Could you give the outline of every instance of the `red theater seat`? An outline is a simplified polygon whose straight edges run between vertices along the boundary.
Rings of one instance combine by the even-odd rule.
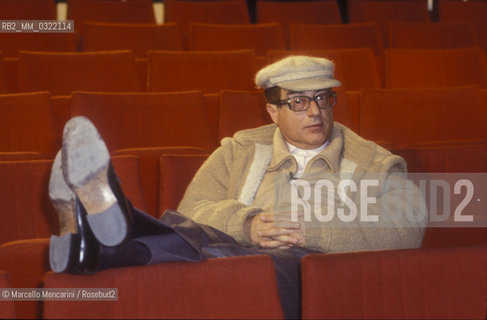
[[[485,142],[487,135],[487,110],[484,105],[479,89],[475,87],[452,87],[448,88],[422,89],[362,90],[360,106],[361,110],[360,133],[362,137],[376,141],[387,141],[388,145],[396,147],[425,143],[432,143],[462,141],[476,141]]]
[[[56,118],[51,103],[49,92],[32,92],[32,93],[0,95],[0,109],[2,116],[0,119],[0,152],[37,152],[47,156],[53,156],[60,146],[60,141],[59,139],[61,132],[56,125]]]
[[[285,49],[284,41],[280,25],[276,23],[236,25],[224,25],[193,23],[190,25],[189,44],[189,50],[196,51],[217,51],[228,50],[253,49],[257,56],[266,56],[269,50],[281,50]]]
[[[209,154],[167,154],[160,157],[160,178],[159,199],[160,197],[159,214],[162,215],[167,209],[177,210],[179,203],[183,196],[187,187],[200,167],[207,158]]]
[[[266,110],[266,102],[262,91],[231,91],[227,90],[221,92],[220,97],[219,128],[219,138],[230,137],[237,131],[256,127],[271,123],[272,121]]]
[[[52,160],[36,160],[34,161],[16,161],[0,162],[0,174],[2,185],[0,207],[0,244],[16,240],[48,237],[52,234],[59,234],[58,217],[50,202],[48,194],[48,186]],[[135,206],[144,210],[146,209],[141,189],[137,158],[129,156],[119,156],[112,159],[113,166],[122,182],[121,186],[127,196]]]
[[[401,156],[408,162],[408,171],[414,173],[419,172],[426,173],[421,176],[429,177],[429,173],[437,173],[430,179],[439,179],[449,181],[453,179],[456,185],[459,178],[471,180],[474,187],[474,198],[466,203],[467,205],[461,212],[470,215],[474,215],[474,220],[486,215],[484,209],[475,202],[475,194],[481,194],[484,187],[480,182],[485,180],[485,172],[487,172],[487,143],[479,143],[464,141],[450,141],[452,142],[419,144],[392,150],[390,151]],[[422,248],[428,248],[487,244],[487,228],[479,222],[476,226],[463,227],[459,224],[439,228],[437,223],[430,224],[425,232]],[[451,195],[449,199],[452,211],[461,205],[456,201],[465,199],[466,193],[458,196]],[[455,173],[455,178],[449,178],[444,174],[439,173]],[[451,185],[452,190],[454,185],[452,180]]]
[[[164,23],[177,23],[180,28],[181,33],[183,37],[183,44],[186,49],[188,43],[189,27],[192,22],[208,23],[213,24],[250,24],[250,19],[245,1],[237,0],[203,1],[164,0]]]
[[[85,21],[114,22],[112,23],[155,23],[155,16],[153,8],[152,0],[127,0],[123,1],[117,0],[68,0],[68,19],[75,21],[75,26],[82,26]]]
[[[340,49],[363,48],[368,47],[373,49],[376,56],[383,56],[384,52],[384,45],[381,33],[376,23],[372,22],[356,23],[340,25],[325,25],[291,24],[291,50],[329,50]]]
[[[161,202],[170,201],[174,201],[174,200],[165,196],[160,197],[160,178],[161,174],[160,167],[160,160],[161,156],[169,154],[204,154],[208,151],[195,147],[184,147],[158,147],[136,148],[131,148],[115,150],[112,154],[115,155],[134,155],[139,159],[140,167],[140,176],[144,197],[146,200],[147,213],[156,217],[158,217],[163,213],[159,209]],[[183,175],[188,174],[187,172],[182,172]]]
[[[316,1],[273,1],[257,0],[256,5],[256,19],[257,23],[263,23],[278,22],[282,27],[284,38],[288,47],[290,43],[290,24],[295,23],[320,24],[339,24],[342,22],[337,1],[332,0]]]
[[[82,51],[122,50],[128,49],[133,51],[137,57],[146,57],[149,50],[173,50],[178,51],[182,50],[181,36],[177,25],[173,23],[160,25],[152,24],[121,24],[111,23],[85,22],[83,26]]]
[[[391,22],[389,25],[389,48],[416,49],[445,49],[466,48],[478,46],[478,42],[475,33],[473,24],[469,23],[421,23],[417,22],[413,23],[405,22]]]
[[[72,115],[83,115],[90,119],[97,127],[111,151],[126,148],[190,146],[210,149],[215,143],[216,137],[211,137],[203,95],[199,90],[190,92],[154,93],[117,93],[77,92],[73,93],[71,107]]]
[[[230,89],[239,90],[251,90],[255,88],[254,80],[256,69],[255,53],[251,50],[237,50],[235,51],[201,52],[185,52],[153,51],[149,52],[148,86],[147,90],[153,92],[162,91],[200,90],[204,93],[219,93],[220,90]]]
[[[0,246],[0,269],[6,270],[10,273],[11,286],[14,288],[37,288],[42,286],[42,278],[45,272],[50,271],[49,262],[49,238],[34,239],[11,241]],[[41,301],[15,301],[16,314],[19,319],[38,319],[42,317],[41,308]]]
[[[427,1],[419,0],[390,0],[386,1],[380,0],[348,0],[348,21],[351,23],[375,21],[382,32],[383,39],[387,42],[388,36],[388,25],[390,21],[413,22],[429,22],[430,20],[429,14],[427,6]]]
[[[118,301],[108,302],[84,301],[81,309],[79,301],[44,301],[43,306],[43,314],[44,318],[155,318],[171,318],[246,319],[259,318],[274,319],[283,317],[278,294],[274,269],[272,261],[269,256],[246,256],[239,257],[212,259],[197,263],[185,262],[165,263],[146,266],[106,270],[93,275],[87,276],[47,273],[44,279],[44,288],[118,288]],[[249,270],[258,270],[258,272],[249,272]]]
[[[415,88],[459,86],[466,85],[478,85],[482,87],[487,87],[487,65],[485,52],[480,47],[476,48],[433,50],[395,49],[386,49],[385,60],[385,80],[386,88]]]
[[[272,51],[267,55],[270,63],[290,55],[302,54],[325,58],[332,60],[335,64],[335,78],[339,80],[342,84],[342,88],[349,90],[357,90],[365,88],[381,88],[381,78],[378,73],[378,69],[375,57],[372,48],[362,48],[358,49],[328,50],[310,50],[288,51]]]
[[[5,57],[17,57],[20,51],[25,50],[36,51],[59,52],[73,52],[77,50],[79,39],[79,35],[75,33],[0,33],[0,49]]]
[[[467,22],[485,22],[485,18],[487,15],[487,3],[484,1],[473,1],[451,0],[438,0],[438,20],[441,22],[456,22],[460,21]]]
[[[40,90],[50,91],[52,95],[65,95],[77,90],[113,91],[140,91],[140,83],[137,72],[134,54],[129,51],[118,51],[71,53],[33,52],[24,51],[19,53],[18,82],[18,92],[24,92]]]
[[[55,1],[51,0],[2,0],[0,3],[0,11],[2,16],[2,20],[56,20],[57,18]]]
[[[428,143],[422,144],[418,143],[414,143],[409,146],[405,146],[391,151],[405,158],[408,164],[408,171],[413,172],[487,172],[487,143],[483,143],[472,141],[459,141],[452,140],[451,142],[435,143]],[[477,137],[480,139],[483,137]]]
[[[302,288],[302,315],[304,319],[345,318],[359,319],[363,318],[382,319],[451,319],[457,318],[484,319],[486,310],[485,287],[487,246],[480,246],[437,249],[418,249],[337,254],[310,255],[303,258],[301,262]]]

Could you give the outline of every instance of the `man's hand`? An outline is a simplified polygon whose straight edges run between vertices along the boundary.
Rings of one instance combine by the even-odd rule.
[[[245,226],[247,237],[253,244],[268,248],[280,248],[284,249],[299,245],[303,245],[305,241],[304,222],[302,218],[302,214],[298,214],[298,221],[293,221],[289,212],[276,213],[270,212],[262,212],[248,219],[247,220]]]

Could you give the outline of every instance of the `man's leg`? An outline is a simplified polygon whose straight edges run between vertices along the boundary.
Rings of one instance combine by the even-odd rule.
[[[109,153],[104,142],[91,122],[83,117],[75,117],[66,124],[63,135],[63,149],[57,155],[51,171],[49,190],[50,197],[59,217],[61,231],[59,236],[52,235],[50,245],[50,267],[57,272],[92,273],[102,269],[168,261],[201,261],[200,244],[196,241],[188,242],[177,234],[173,228],[134,208],[125,197],[119,185],[118,180],[111,165]]]

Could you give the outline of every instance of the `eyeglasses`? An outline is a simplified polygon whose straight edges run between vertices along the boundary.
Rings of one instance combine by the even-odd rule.
[[[336,96],[336,92],[323,92],[313,97],[303,96],[298,96],[290,97],[284,100],[280,100],[280,105],[287,104],[290,110],[297,112],[298,111],[304,111],[308,110],[311,104],[311,100],[315,102],[319,109],[328,109],[336,105],[337,100]]]

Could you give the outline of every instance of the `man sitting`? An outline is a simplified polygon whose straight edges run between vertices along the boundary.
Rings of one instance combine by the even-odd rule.
[[[258,254],[269,254],[274,261],[281,299],[286,318],[299,317],[299,260],[310,253],[411,248],[420,247],[422,240],[426,215],[423,207],[405,199],[408,194],[418,195],[405,183],[406,164],[404,160],[372,142],[363,139],[346,127],[333,121],[333,107],[337,100],[333,88],[341,85],[334,77],[334,65],[330,60],[303,56],[291,56],[261,69],[256,77],[257,86],[264,88],[268,111],[274,124],[238,132],[233,138],[224,138],[220,146],[202,166],[189,186],[177,211],[168,211],[158,220],[134,208],[123,194],[114,173],[106,146],[93,124],[84,117],[73,118],[66,124],[63,135],[63,147],[56,157],[51,173],[49,195],[59,215],[61,230],[60,235],[50,237],[50,265],[55,272],[91,273],[109,268],[175,261],[199,261],[206,258]],[[317,192],[314,197],[308,197],[312,185],[318,191],[328,188],[325,199]]]

